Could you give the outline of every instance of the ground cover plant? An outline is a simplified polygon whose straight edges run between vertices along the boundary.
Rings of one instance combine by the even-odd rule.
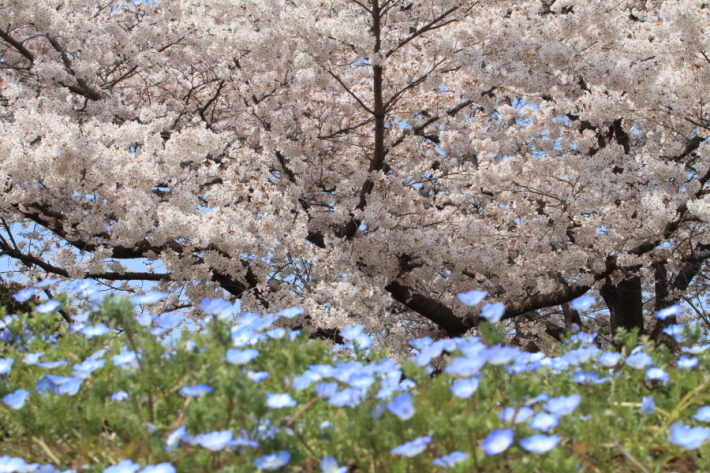
[[[97,299],[93,282],[84,280],[34,307],[32,313],[5,315],[0,331],[0,472],[103,471],[109,473],[231,472],[262,471],[343,473],[347,472],[644,471],[707,471],[710,467],[707,439],[710,435],[710,346],[696,327],[671,326],[666,331],[680,343],[678,354],[621,331],[615,348],[599,349],[592,334],[571,333],[557,358],[502,345],[503,335],[497,324],[503,312],[502,304],[486,304],[482,292],[459,294],[461,301],[481,310],[480,336],[437,340],[422,338],[410,342],[412,353],[399,364],[371,347],[371,337],[358,325],[342,329],[343,345],[308,338],[306,333],[285,329],[282,323],[302,312],[295,307],[273,314],[235,313],[232,304],[220,299],[201,301],[202,310],[210,314],[200,330],[165,337],[181,320],[174,314],[149,315],[138,310],[168,296],[155,291],[131,299],[112,296]],[[35,286],[13,295],[18,302],[29,301],[41,290]],[[682,309],[676,305],[656,314],[660,318],[677,315]],[[573,302],[580,311],[593,302],[589,296]],[[58,311],[71,314],[75,322],[67,327]]]

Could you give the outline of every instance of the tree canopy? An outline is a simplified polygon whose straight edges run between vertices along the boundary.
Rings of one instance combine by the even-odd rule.
[[[710,43],[710,7],[702,1],[450,0],[201,0],[197,1],[13,0],[0,6],[4,21],[0,34],[0,114],[1,255],[14,259],[27,277],[95,278],[122,287],[134,281],[152,281],[173,294],[166,308],[183,308],[224,291],[247,311],[268,312],[298,305],[307,311],[294,322],[325,337],[347,324],[360,323],[392,347],[423,334],[459,336],[478,323],[476,312],[457,299],[455,294],[478,289],[505,305],[504,319],[514,319],[519,343],[546,333],[557,337],[573,323],[608,333],[622,326],[656,334],[675,317],[652,323],[653,312],[685,299],[703,317],[710,249],[708,183],[710,176]],[[568,303],[585,294],[598,294],[608,315],[583,320]],[[156,262],[143,272],[128,260]]]

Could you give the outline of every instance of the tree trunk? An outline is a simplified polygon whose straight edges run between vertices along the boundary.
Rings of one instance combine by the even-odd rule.
[[[609,309],[612,335],[613,337],[619,328],[623,328],[629,331],[636,328],[640,336],[644,331],[643,306],[641,280],[639,275],[626,273],[622,280],[613,285],[611,278],[607,278],[606,282],[600,291]]]

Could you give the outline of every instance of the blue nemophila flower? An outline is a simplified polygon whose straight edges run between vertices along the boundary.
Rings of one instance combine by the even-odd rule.
[[[247,371],[246,374],[248,379],[257,383],[266,379],[271,375],[267,372],[259,372]]]
[[[696,414],[691,417],[694,419],[703,422],[710,422],[710,408],[709,406],[705,406],[700,408],[699,408]]]
[[[21,409],[23,407],[26,400],[30,394],[30,392],[23,389],[19,389],[13,393],[7,395],[2,398],[3,402],[11,408],[17,410]],[[1,467],[0,471],[2,471]]]
[[[45,303],[39,305],[35,308],[35,312],[40,313],[49,313],[55,311],[60,306],[60,302],[55,300],[50,300]]]
[[[287,450],[265,455],[254,460],[254,464],[256,465],[258,469],[271,471],[276,470],[284,466],[289,462],[291,455]]]
[[[93,372],[104,367],[105,365],[105,360],[101,359],[88,359],[83,362],[79,364],[75,364],[73,367],[73,371],[72,375],[77,378],[83,379],[87,379]]]
[[[116,355],[112,356],[112,360],[115,366],[124,368],[125,369],[134,369],[138,368],[138,361],[136,353],[132,351],[122,347],[121,352]]]
[[[539,402],[547,401],[549,399],[549,395],[545,393],[542,393],[538,395],[525,401],[525,405],[530,406],[535,404]]]
[[[430,337],[426,336],[426,337],[419,338],[417,339],[411,340],[407,343],[418,350],[421,350],[431,345],[434,343],[433,339]]]
[[[336,394],[338,388],[338,384],[334,382],[330,382],[328,383],[320,383],[314,388],[314,392],[319,396],[323,398],[329,398]]]
[[[286,329],[280,327],[268,331],[264,334],[268,337],[272,339],[280,339],[285,337],[286,333]]]
[[[352,340],[363,332],[364,327],[360,324],[356,325],[349,325],[344,327],[340,333],[343,338],[347,340]]]
[[[411,393],[406,392],[399,395],[389,404],[387,405],[387,409],[399,419],[405,421],[411,418],[415,415],[415,410],[412,401]]]
[[[487,296],[487,292],[483,291],[473,290],[472,291],[456,294],[459,300],[466,305],[473,306],[478,304]]]
[[[347,473],[348,469],[348,466],[340,466],[335,458],[331,456],[325,456],[320,463],[321,473]]]
[[[584,384],[601,384],[607,381],[609,378],[600,378],[597,372],[592,371],[586,372],[581,370],[574,373],[573,377],[573,381],[577,383]]]
[[[96,282],[93,278],[86,278],[88,279],[79,280],[74,282],[69,289],[75,296],[81,298],[85,298],[89,296],[97,291]]]
[[[503,303],[498,302],[494,303],[490,303],[483,306],[480,316],[486,320],[491,324],[498,324],[505,312],[505,307]]]
[[[433,460],[432,463],[435,465],[447,468],[453,467],[457,463],[464,461],[468,457],[467,453],[459,451],[455,451],[450,454],[443,456]]]
[[[704,345],[695,345],[691,347],[682,347],[681,350],[682,352],[694,354],[699,354],[709,349],[710,349],[710,344],[706,344]]]
[[[667,308],[662,309],[656,313],[656,317],[663,320],[671,316],[676,316],[682,313],[682,307],[678,305],[674,305]]]
[[[612,367],[616,366],[619,362],[621,358],[621,354],[613,352],[604,352],[596,358],[597,363],[603,366],[608,367]]]
[[[668,373],[659,367],[651,366],[646,372],[646,379],[653,381],[668,382],[670,378]]]
[[[450,388],[453,395],[459,398],[468,398],[474,394],[477,390],[479,386],[479,377],[473,377],[471,378],[459,379],[455,381]]]
[[[487,362],[492,365],[501,365],[509,363],[515,359],[520,353],[519,348],[497,345],[496,345],[482,351],[481,356],[485,357]]]
[[[699,361],[697,357],[689,357],[682,354],[677,361],[677,368],[681,370],[686,370],[695,369],[698,367]]]
[[[643,352],[638,352],[633,354],[632,354],[626,358],[625,363],[629,366],[636,369],[643,369],[649,366],[652,362],[650,356]]]
[[[166,439],[166,450],[170,450],[174,448],[179,443],[181,439],[186,438],[191,438],[186,431],[186,426],[183,425],[168,435]]]
[[[542,434],[537,434],[528,438],[520,440],[520,445],[526,450],[533,453],[541,454],[549,451],[556,447],[560,440],[560,437],[556,435],[549,436]]]
[[[123,401],[127,401],[129,398],[128,394],[124,391],[120,391],[111,395],[111,400],[122,402]]]
[[[16,301],[21,303],[24,302],[28,301],[30,299],[36,294],[36,290],[32,288],[26,288],[28,289],[23,289],[19,291],[12,296]]]
[[[245,438],[235,438],[231,431],[226,430],[224,431],[218,431],[199,435],[192,439],[195,443],[202,447],[211,451],[220,451],[226,448],[232,449],[237,446],[248,446],[254,448],[258,445],[256,443]],[[182,430],[180,439],[184,440],[186,436]],[[178,440],[169,438],[168,440],[172,440],[175,445]],[[172,434],[177,434],[177,431]]]
[[[601,351],[595,346],[590,346],[588,347],[584,347],[572,350],[560,357],[561,359],[565,361],[571,365],[578,365],[584,363],[588,361],[598,354]]]
[[[296,401],[287,393],[267,393],[266,406],[273,409],[279,409],[287,407],[292,407],[297,405],[297,401]]]
[[[169,463],[161,463],[157,465],[148,465],[143,469],[142,469],[140,473],[176,473],[176,469]]]
[[[362,373],[356,373],[352,375],[347,379],[347,383],[354,388],[367,390],[371,386],[376,382],[375,378],[368,373],[364,372]]]
[[[685,326],[681,324],[674,324],[670,325],[662,330],[664,333],[674,338],[677,342],[681,343],[685,341],[686,336],[685,335]]]
[[[0,459],[0,472],[7,473],[11,473],[15,472],[20,473],[24,473],[28,471],[29,466],[24,459],[20,458],[14,458],[7,456],[2,456]]]
[[[105,335],[109,333],[109,329],[104,323],[100,323],[94,326],[86,326],[79,330],[83,335],[90,339],[97,336],[101,336]]]
[[[486,362],[486,358],[482,356],[476,357],[460,357],[453,359],[449,366],[444,369],[444,373],[452,373],[462,377],[470,377],[478,373],[485,364]]]
[[[280,311],[276,314],[277,316],[286,318],[291,319],[295,317],[304,313],[306,312],[302,309],[297,307],[293,307],[285,309],[284,309]]]
[[[228,363],[236,365],[242,365],[247,363],[255,358],[259,355],[259,351],[255,349],[237,350],[239,349],[229,349],[226,354],[226,359]]]
[[[120,462],[116,465],[107,468],[103,470],[103,473],[136,473],[140,469],[140,465],[131,461],[130,459],[125,459]]]
[[[638,412],[645,415],[651,415],[655,413],[655,401],[653,397],[647,396],[642,397],[642,404],[641,408]]]
[[[567,415],[573,412],[578,406],[581,401],[581,396],[578,394],[571,394],[573,395],[554,398],[549,399],[543,406],[544,409],[550,413],[560,416]]]
[[[559,418],[557,415],[540,412],[531,419],[529,423],[530,427],[536,430],[542,431],[546,432],[558,425]]]
[[[584,311],[590,308],[594,304],[595,300],[594,296],[588,295],[584,295],[576,299],[571,302],[571,306],[575,309],[579,311]]]
[[[0,358],[0,374],[8,374],[12,369],[12,364],[13,366],[15,360],[12,358]]]
[[[31,353],[25,354],[23,361],[24,364],[30,365],[34,365],[38,363],[39,359],[44,353],[45,352],[39,352],[37,353]]]
[[[513,444],[514,434],[512,429],[498,429],[491,432],[485,440],[481,444],[481,446],[486,454],[486,455],[491,456],[499,454],[508,449]]]
[[[699,448],[705,440],[707,440],[710,436],[710,429],[703,427],[687,427],[681,422],[677,422],[670,427],[668,441],[687,450],[693,450]]]
[[[73,396],[73,395],[77,394],[84,380],[78,378],[70,377],[58,376],[45,373],[44,375],[52,384],[49,388],[53,390],[56,394]],[[38,385],[38,391],[39,389],[39,383]]]
[[[341,391],[336,392],[329,398],[328,403],[337,407],[354,407],[360,404],[364,399],[364,394],[361,390],[352,388],[346,388]]]
[[[523,422],[529,419],[535,414],[532,408],[526,407],[522,407],[518,409],[511,407],[506,407],[499,413],[498,417],[505,422],[508,423],[512,421],[516,424]]]
[[[165,329],[172,329],[178,326],[184,319],[183,313],[175,312],[167,312],[169,313],[164,313],[158,316],[154,316],[153,318],[157,324],[161,327]]]
[[[207,385],[203,384],[199,384],[194,386],[186,386],[180,389],[179,394],[183,396],[190,397],[196,397],[213,391],[213,388]]]
[[[171,294],[158,291],[149,291],[144,294],[133,297],[131,300],[132,303],[138,305],[151,305],[163,300],[167,298]]]
[[[231,311],[233,308],[232,304],[223,299],[219,298],[217,299],[202,299],[200,305],[200,309],[206,313],[212,315],[218,315],[225,314]]]
[[[400,455],[408,457],[412,457],[417,455],[424,451],[429,443],[431,442],[431,436],[423,436],[413,440],[405,443],[398,446],[391,450],[391,453],[395,455]]]
[[[40,362],[36,363],[37,366],[42,368],[45,369],[54,369],[56,368],[67,364],[67,360],[56,360],[58,361],[46,362]]]

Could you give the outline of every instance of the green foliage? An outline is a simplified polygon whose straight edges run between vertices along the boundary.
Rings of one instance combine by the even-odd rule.
[[[309,339],[303,334],[269,339],[241,349],[256,348],[260,354],[242,366],[227,363],[224,353],[234,347],[230,325],[213,317],[199,333],[185,332],[172,346],[160,340],[133,318],[133,306],[125,299],[107,298],[89,314],[90,324],[104,323],[112,329],[109,334],[92,338],[58,325],[56,313],[23,315],[9,322],[10,338],[0,345],[0,358],[16,360],[12,369],[0,379],[0,398],[22,388],[32,393],[19,410],[0,402],[0,454],[81,471],[99,471],[128,458],[145,465],[169,462],[180,472],[232,472],[255,471],[254,459],[279,451],[291,452],[290,462],[278,471],[315,472],[324,456],[332,456],[352,471],[386,473],[442,471],[432,460],[455,451],[469,452],[468,458],[449,469],[458,472],[546,472],[707,471],[710,467],[710,447],[704,445],[697,450],[685,450],[668,442],[669,426],[678,421],[695,424],[690,417],[710,400],[710,351],[700,352],[698,369],[675,370],[675,356],[664,348],[644,350],[653,358],[653,364],[669,373],[672,382],[648,381],[645,369],[634,369],[621,363],[613,368],[600,367],[592,358],[558,372],[543,365],[514,375],[503,366],[487,365],[482,369],[478,389],[470,398],[455,398],[450,388],[456,377],[449,373],[432,375],[409,359],[402,364],[402,380],[410,384],[416,414],[403,421],[385,408],[391,399],[376,399],[381,380],[369,387],[368,396],[353,407],[336,407],[317,395],[312,388],[294,389],[294,380],[315,365],[340,365],[337,376],[344,380],[348,369],[371,365],[386,367],[385,352],[335,350],[329,342]],[[557,447],[544,454],[526,452],[517,441],[537,433],[527,422],[515,423],[498,418],[503,407],[521,408],[524,402],[545,393],[551,397],[581,394],[582,402],[572,414],[562,416],[552,432],[562,438]],[[166,450],[167,437],[183,425],[190,436],[226,430],[258,443],[257,447],[240,446],[211,451],[187,439]],[[56,394],[44,374],[74,377],[74,366],[92,357],[106,364],[86,377],[75,394]],[[514,430],[516,442],[502,453],[488,457],[480,444],[495,428]],[[410,458],[390,453],[393,448],[424,435],[433,438],[423,452]],[[280,409],[266,407],[267,393],[289,393],[298,404]],[[53,369],[22,363],[26,354],[42,352],[41,362],[68,361]],[[137,364],[116,366],[111,358],[124,350],[140,353]],[[607,382],[583,384],[575,381],[573,373],[596,371]],[[620,334],[621,355],[628,356],[637,344],[635,334]],[[213,391],[194,397],[180,395],[183,386],[209,385]],[[639,413],[642,397],[654,397],[656,412],[646,415]],[[269,372],[267,380],[255,382],[248,372]],[[580,348],[583,337],[564,345],[567,352]],[[500,339],[493,327],[485,327],[486,340]],[[457,350],[437,360],[442,366],[461,353]],[[127,393],[127,401],[111,400],[111,396],[120,391]],[[321,382],[337,382],[340,391],[348,384],[325,378]],[[65,298],[64,308],[71,311],[71,300]],[[542,402],[530,404],[538,413]]]

